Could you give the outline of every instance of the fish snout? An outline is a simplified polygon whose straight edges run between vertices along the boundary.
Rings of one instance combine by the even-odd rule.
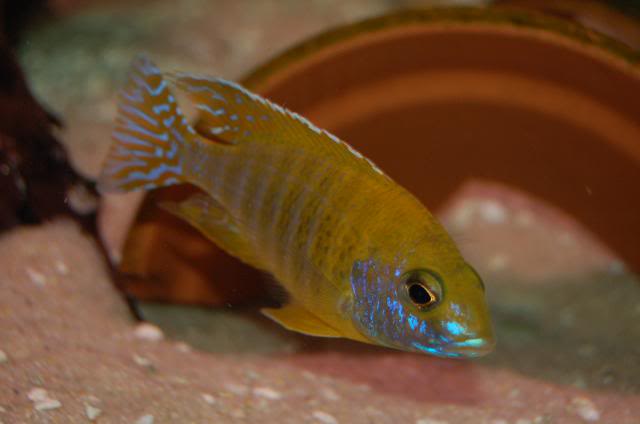
[[[460,357],[479,357],[487,354],[494,350],[495,346],[495,339],[492,337],[476,337],[454,342],[447,345],[444,350],[448,353]]]
[[[476,322],[469,325],[464,325],[454,321],[448,321],[442,324],[442,333],[446,335],[448,342],[444,344],[443,349],[447,356],[458,357],[476,357],[483,356],[491,352],[495,347],[495,338],[492,326],[488,323],[484,322]]]

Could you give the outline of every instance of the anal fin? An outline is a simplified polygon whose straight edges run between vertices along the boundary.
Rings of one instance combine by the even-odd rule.
[[[290,330],[309,335],[323,337],[342,337],[342,335],[336,330],[314,315],[305,308],[294,303],[292,303],[280,308],[264,308],[260,311],[268,317],[277,322],[284,327]]]
[[[240,228],[224,208],[212,197],[202,193],[198,193],[179,203],[169,202],[163,202],[159,206],[189,223],[221,248],[251,266],[262,269],[261,262],[250,244],[242,234]]]

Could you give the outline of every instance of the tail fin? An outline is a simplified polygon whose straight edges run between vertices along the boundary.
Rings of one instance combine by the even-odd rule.
[[[118,115],[113,136],[114,141],[104,164],[98,184],[99,191],[127,191],[139,189],[149,189],[183,182],[184,145],[192,138],[193,129],[188,125],[158,68],[145,56],[140,55],[134,59],[127,83],[119,95]]]

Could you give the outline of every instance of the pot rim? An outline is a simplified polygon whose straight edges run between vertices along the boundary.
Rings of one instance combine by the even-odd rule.
[[[410,27],[452,29],[479,29],[515,30],[521,35],[525,34],[557,37],[556,41],[560,40],[593,55],[604,55],[613,64],[635,74],[640,78],[640,52],[615,39],[573,22],[535,12],[505,7],[450,7],[448,8],[434,8],[412,9],[389,13],[332,28],[291,46],[255,68],[240,79],[244,86],[257,91],[284,70],[315,56],[328,48],[366,36]]]

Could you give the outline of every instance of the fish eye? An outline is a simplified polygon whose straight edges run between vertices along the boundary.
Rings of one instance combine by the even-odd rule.
[[[435,295],[428,290],[425,286],[418,282],[413,282],[408,285],[408,291],[410,299],[418,306],[428,306],[436,301]]]
[[[441,289],[439,281],[431,274],[425,271],[413,273],[406,279],[406,286],[407,294],[412,303],[413,303],[420,308],[427,308],[432,306],[440,301],[441,293]]]

